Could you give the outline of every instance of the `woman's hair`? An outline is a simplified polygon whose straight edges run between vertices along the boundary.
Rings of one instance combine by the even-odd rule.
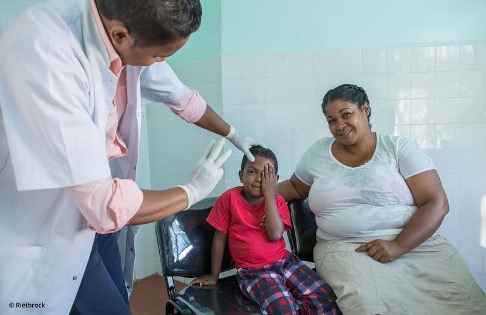
[[[336,100],[341,100],[349,102],[354,104],[361,109],[364,104],[368,103],[370,110],[368,117],[368,122],[371,128],[370,120],[371,112],[371,108],[369,104],[369,100],[367,95],[364,89],[356,85],[350,84],[342,84],[328,91],[323,98],[321,106],[323,113],[325,113],[325,109],[328,104]]]
[[[259,156],[272,160],[274,168],[275,168],[275,174],[278,174],[278,164],[277,159],[274,153],[274,152],[267,148],[258,145],[254,145],[248,150],[255,156]],[[244,154],[243,157],[241,165],[241,171],[243,171],[247,162],[248,162],[248,158]]]
[[[108,19],[113,20],[117,20],[123,23],[135,41],[135,45],[142,47],[166,44],[188,36],[197,30],[201,24],[202,8],[199,0],[96,0],[99,12]]]

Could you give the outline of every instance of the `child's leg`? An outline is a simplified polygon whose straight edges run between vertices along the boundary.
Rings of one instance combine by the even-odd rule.
[[[342,314],[336,303],[336,295],[332,289],[319,275],[306,265],[296,256],[294,254],[287,256],[283,268],[282,273],[285,279],[285,285],[289,288],[291,293],[297,300],[301,309],[300,314],[327,314],[331,315]]]
[[[295,299],[284,284],[284,279],[279,273],[274,271],[274,264],[273,264],[262,269],[250,268],[242,268],[237,271],[237,277],[240,288],[246,296],[254,301],[268,314],[276,314],[283,315],[298,314],[297,306]]]

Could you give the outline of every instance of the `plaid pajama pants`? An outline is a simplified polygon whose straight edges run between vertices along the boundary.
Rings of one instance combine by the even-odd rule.
[[[296,314],[317,314],[336,315],[341,313],[336,303],[336,295],[330,286],[314,271],[293,254],[290,254],[284,258],[261,268],[242,268],[238,269],[236,274],[240,288],[246,296],[256,302],[266,314],[279,314],[283,315]]]

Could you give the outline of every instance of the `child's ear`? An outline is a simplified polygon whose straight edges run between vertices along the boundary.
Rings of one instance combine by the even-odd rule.
[[[277,181],[279,180],[279,175],[277,174],[276,173]]]
[[[239,177],[241,184],[242,182],[242,178],[243,174],[241,170],[239,172]]]

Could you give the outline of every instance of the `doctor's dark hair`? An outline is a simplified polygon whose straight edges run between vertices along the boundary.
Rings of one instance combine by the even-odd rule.
[[[259,156],[272,160],[273,165],[275,170],[275,174],[278,174],[278,164],[276,156],[273,151],[267,148],[258,145],[254,145],[249,149],[253,156]],[[243,171],[245,167],[247,162],[249,161],[245,154],[243,157],[241,165],[241,171]]]
[[[187,37],[198,29],[201,23],[202,8],[199,0],[96,0],[97,6],[100,14],[110,20],[117,20],[123,23],[135,41],[135,45],[139,47],[143,47],[166,44]]]
[[[325,95],[322,102],[321,107],[324,114],[325,114],[325,109],[328,104],[336,100],[341,100],[355,104],[360,110],[364,104],[368,103],[370,110],[368,117],[368,123],[371,128],[370,118],[371,114],[371,108],[369,100],[367,95],[364,89],[356,85],[350,84],[342,84],[333,89],[329,90]]]

